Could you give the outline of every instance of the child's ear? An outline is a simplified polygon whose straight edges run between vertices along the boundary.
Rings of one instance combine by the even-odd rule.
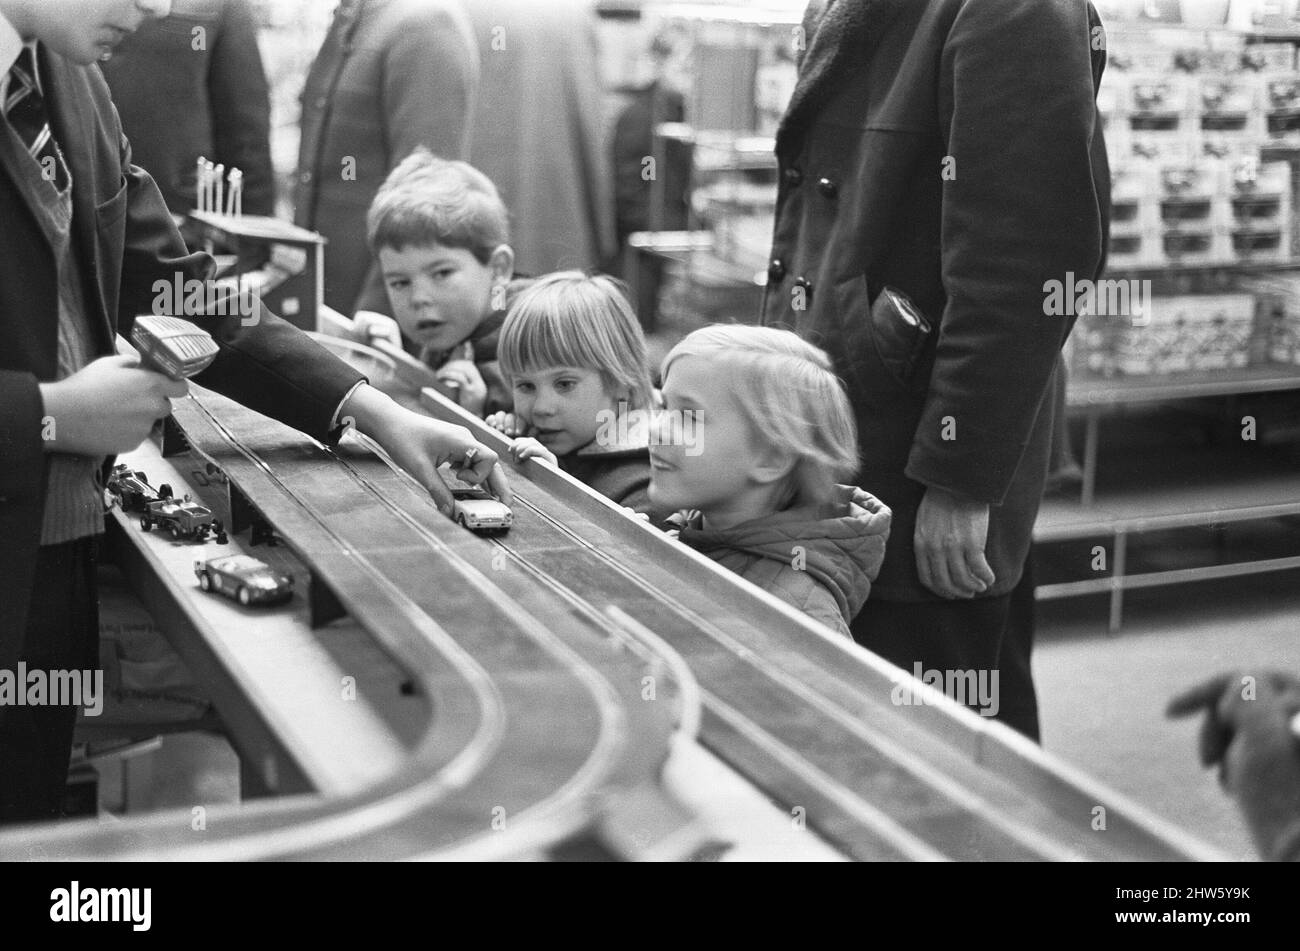
[[[790,476],[799,462],[797,456],[778,447],[767,446],[760,451],[750,469],[749,476],[752,482],[762,485],[771,485]]]
[[[501,244],[492,252],[488,264],[492,271],[494,279],[501,281],[508,281],[513,278],[515,258],[513,250],[509,245]]]

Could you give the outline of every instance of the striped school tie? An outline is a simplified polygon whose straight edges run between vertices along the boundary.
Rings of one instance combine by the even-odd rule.
[[[57,144],[53,137],[44,100],[35,82],[35,59],[31,47],[24,47],[10,72],[10,83],[4,104],[4,112],[10,124],[26,145],[31,156],[41,165],[43,178],[52,183],[61,195],[70,183],[70,175]]]

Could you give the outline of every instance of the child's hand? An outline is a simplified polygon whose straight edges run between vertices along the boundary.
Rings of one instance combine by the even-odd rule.
[[[98,359],[60,382],[39,384],[45,417],[51,422],[45,450],[97,457],[126,452],[138,447],[148,436],[156,420],[171,413],[170,398],[183,398],[188,392],[188,382],[173,380],[163,374],[140,368],[137,356],[111,356]]]
[[[400,327],[394,319],[380,313],[362,310],[354,315],[352,330],[352,338],[357,342],[369,345],[376,340],[382,340],[399,349],[403,348]]]
[[[520,437],[526,434],[528,427],[522,418],[516,414],[503,411],[498,411],[488,416],[484,421],[487,425],[510,437]]]
[[[558,467],[558,458],[537,440],[531,437],[524,437],[515,440],[510,450],[511,454],[517,461],[521,462],[531,459],[537,459]]]
[[[461,407],[478,416],[482,416],[486,403],[488,391],[487,385],[474,362],[468,359],[454,359],[448,361],[438,369],[436,375],[441,382],[458,386],[457,401]]]

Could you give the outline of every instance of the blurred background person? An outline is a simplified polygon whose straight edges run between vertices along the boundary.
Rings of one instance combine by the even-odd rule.
[[[543,5],[530,0],[475,0],[469,7],[481,61],[482,81],[473,121],[470,161],[495,183],[512,216],[512,238],[518,274],[539,275],[561,269],[610,269],[616,256],[613,183],[600,74],[596,14],[591,0],[551,0]]]
[[[613,166],[619,272],[635,287],[637,315],[648,332],[655,327],[660,287],[664,282],[667,261],[659,255],[643,255],[631,260],[626,255],[630,236],[641,231],[686,231],[689,221],[689,192],[694,148],[682,139],[665,138],[657,157],[654,130],[662,124],[685,122],[685,96],[673,83],[670,63],[673,49],[667,33],[654,36],[648,53],[652,72],[647,82],[620,86],[618,91],[625,103],[615,119],[611,148]],[[653,179],[646,174],[646,159],[652,156],[663,165],[655,168]],[[662,198],[655,209],[656,183]]]
[[[250,0],[174,0],[170,17],[149,22],[124,40],[111,60],[101,64],[133,151],[133,162],[151,172],[174,216],[195,209],[195,161],[201,156],[229,168],[239,168],[244,174],[243,208],[246,214],[272,215],[275,207],[275,189],[269,140],[269,89],[257,40],[258,20]]]
[[[390,313],[385,290],[366,243],[366,213],[387,174],[420,144],[444,159],[467,159],[471,116],[479,80],[479,58],[467,16],[457,0],[344,0],[337,8],[329,31],[308,75],[302,97],[301,137],[295,189],[295,224],[321,233],[329,242],[325,249],[325,304],[350,317],[359,309]]]

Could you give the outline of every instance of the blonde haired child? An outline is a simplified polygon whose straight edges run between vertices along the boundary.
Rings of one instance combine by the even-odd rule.
[[[665,406],[652,433],[650,501],[660,508],[679,511],[680,540],[848,637],[848,623],[865,602],[883,559],[891,515],[887,507],[860,488],[842,484],[857,472],[855,425],[846,394],[825,353],[788,331],[745,325],[715,325],[693,332],[669,352],[663,364]],[[695,452],[674,434],[693,432]]]
[[[552,274],[535,281],[515,299],[502,326],[497,354],[513,398],[513,412],[490,415],[486,422],[517,440],[511,450],[517,459],[540,458],[564,470],[613,501],[646,514],[650,509],[647,491],[649,481],[648,422],[653,389],[648,368],[644,335],[620,282],[606,276],[571,271]]]

